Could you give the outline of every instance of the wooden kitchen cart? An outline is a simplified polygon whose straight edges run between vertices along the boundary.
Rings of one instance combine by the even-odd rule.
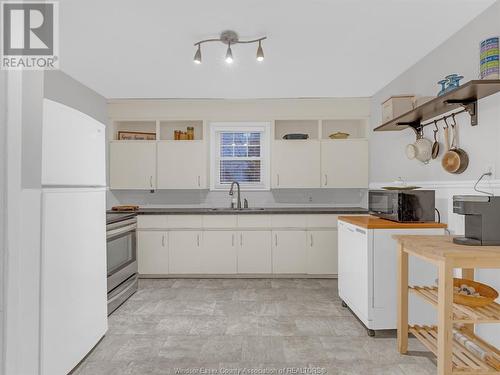
[[[482,323],[500,323],[500,306],[497,302],[485,307],[476,308],[453,304],[453,269],[458,268],[462,269],[463,278],[474,279],[474,268],[500,268],[500,246],[469,246],[454,244],[451,236],[431,236],[397,235],[393,237],[398,241],[398,323],[397,328],[398,348],[400,353],[406,353],[408,345],[408,334],[411,333],[437,356],[438,375],[459,374],[463,375],[478,374],[500,374],[500,370],[496,369],[492,364],[500,355],[500,351],[474,334],[474,325]],[[438,317],[438,322],[437,326],[408,325],[408,296],[410,290],[437,307]],[[408,286],[408,260],[410,254],[434,264],[438,267],[438,287],[432,286]],[[469,349],[469,345],[464,346],[454,338],[457,333],[461,335],[465,335],[468,340],[490,354],[487,358],[482,359]]]

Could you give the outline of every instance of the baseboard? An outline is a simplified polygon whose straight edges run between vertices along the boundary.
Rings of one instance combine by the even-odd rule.
[[[188,279],[287,279],[291,278],[298,279],[296,278],[307,279],[337,279],[338,275],[317,274],[313,275],[297,274],[152,274],[146,274],[144,275],[139,275],[140,279]]]

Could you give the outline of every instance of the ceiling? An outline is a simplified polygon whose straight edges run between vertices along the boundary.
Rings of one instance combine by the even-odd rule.
[[[265,98],[370,96],[440,44],[489,6],[493,0],[209,0],[60,0],[60,57],[61,69],[107,98]],[[216,42],[202,46],[203,64],[193,64],[194,44],[198,40],[217,36],[224,29],[235,29],[242,39],[269,36],[263,44],[265,59],[262,63],[255,62],[256,45],[237,45],[233,47],[234,63],[230,66],[224,62],[225,46]]]

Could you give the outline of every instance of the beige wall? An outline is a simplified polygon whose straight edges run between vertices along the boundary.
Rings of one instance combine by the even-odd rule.
[[[191,100],[170,99],[158,100],[108,100],[108,109],[110,119],[184,119],[190,120],[199,119],[219,121],[246,120],[302,119],[335,119],[368,118],[370,113],[370,98],[333,98],[329,99],[266,99],[244,100],[207,99]]]

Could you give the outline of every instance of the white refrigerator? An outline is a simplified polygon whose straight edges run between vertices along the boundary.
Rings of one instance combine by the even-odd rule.
[[[105,200],[106,189],[105,164],[105,126],[91,117],[65,105],[45,99],[43,105],[42,166],[42,222],[41,273],[40,366],[42,375],[65,375],[81,361],[103,336],[107,329],[107,310]]]

